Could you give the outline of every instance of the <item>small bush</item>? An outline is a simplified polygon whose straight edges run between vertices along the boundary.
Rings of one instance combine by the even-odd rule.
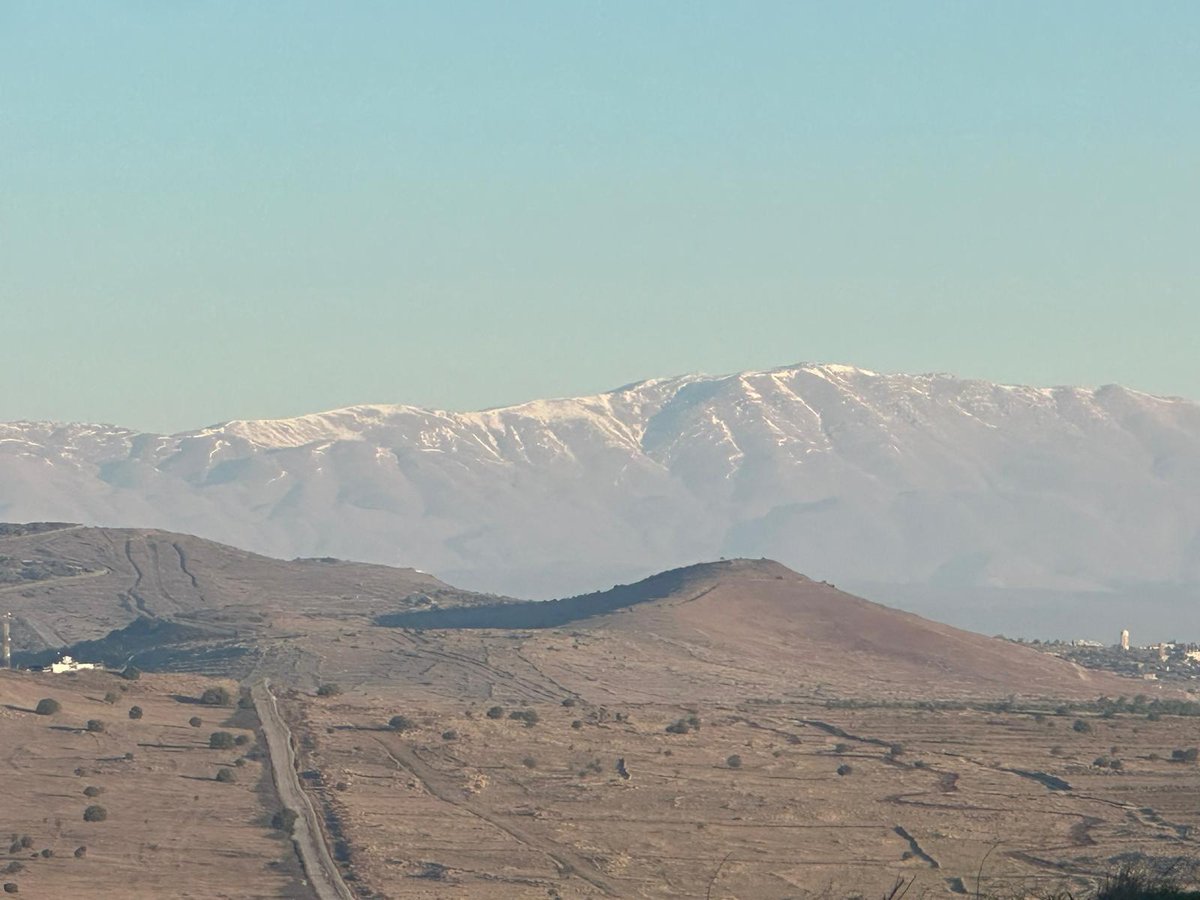
[[[232,768],[222,767],[216,772],[215,781],[223,783],[232,783],[236,782],[236,776]]]
[[[523,758],[522,763],[525,767],[531,769],[536,768],[537,764],[536,759],[531,756],[527,756]]]
[[[46,848],[39,852],[42,858],[52,858],[54,855],[54,851],[50,848]]]
[[[16,883],[8,882],[3,885],[3,892],[11,894],[15,894],[19,892],[19,888]]]
[[[457,740],[459,736],[457,730],[450,729],[442,732],[441,736],[444,741],[453,741]]]
[[[740,755],[734,754],[727,757],[726,764],[729,768],[736,769],[742,767],[742,760]]]
[[[198,716],[194,716],[189,719],[188,724],[192,727],[197,728],[203,726],[203,720]]]
[[[121,696],[119,692],[114,690],[109,690],[104,697],[104,702],[111,704],[114,704]]]
[[[234,736],[231,733],[224,731],[215,732],[210,735],[209,744],[210,749],[226,750],[231,749],[235,746]]]
[[[529,709],[522,710],[515,710],[509,714],[509,719],[523,722],[526,727],[534,727],[540,720],[536,711]]]
[[[75,858],[82,858],[86,856],[87,852],[86,846],[81,846],[75,849],[74,854]]]
[[[1081,719],[1076,719],[1071,728],[1077,733],[1089,733],[1093,730],[1091,725],[1087,722]]]
[[[244,746],[249,743],[249,736],[244,734],[238,734],[234,739],[235,746]]]
[[[567,708],[571,708],[576,707],[577,703],[576,699],[572,697],[569,697],[562,700],[561,705]]]
[[[133,682],[141,678],[141,672],[136,666],[129,665],[120,673],[120,677]]]
[[[17,874],[25,868],[24,864],[19,861],[11,861],[4,869],[0,870],[0,873],[5,874]]]
[[[57,700],[50,698],[42,698],[35,707],[36,714],[46,716],[55,714],[61,711],[61,705]]]
[[[28,849],[33,846],[33,838],[27,834],[21,836],[18,842],[21,848]]]
[[[106,808],[100,805],[91,805],[86,808],[83,814],[83,820],[87,822],[104,822],[107,818],[107,812]]]
[[[488,719],[501,719],[504,715],[504,709],[500,706],[492,706],[485,712]]]
[[[836,771],[837,775],[842,776],[847,776],[853,773],[853,768],[847,764],[843,764],[838,767]]]
[[[104,788],[97,786],[87,786],[83,791],[84,796],[91,798],[99,797],[104,792]]]
[[[290,834],[293,830],[295,822],[298,817],[296,812],[289,808],[283,808],[276,813],[272,818],[271,823],[272,827],[278,830],[284,831]]]
[[[232,702],[232,696],[227,688],[221,686],[207,688],[200,696],[199,701],[202,704],[212,706],[229,706]]]
[[[339,695],[343,692],[340,685],[336,683],[323,683],[318,687],[316,692],[318,697],[331,697]]]
[[[687,734],[690,730],[690,728],[686,721],[681,719],[666,726],[665,731],[671,734]]]
[[[837,743],[834,748],[834,752],[839,754],[843,754],[850,751],[852,748],[850,744],[844,743]]]
[[[142,718],[144,714],[141,707],[135,705],[130,708],[128,713],[130,720],[138,720]]]
[[[398,732],[403,732],[411,729],[415,727],[415,723],[410,719],[403,715],[396,715],[391,718],[388,723],[388,727],[392,730]]]
[[[575,719],[571,723],[571,728],[577,730],[581,729],[583,726],[582,720]]]
[[[105,730],[105,724],[100,720],[93,719],[86,722],[86,731],[94,733],[103,733]]]

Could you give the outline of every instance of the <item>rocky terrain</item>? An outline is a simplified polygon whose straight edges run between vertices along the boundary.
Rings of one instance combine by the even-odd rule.
[[[428,897],[731,897],[882,896],[898,882],[927,896],[1081,892],[1128,859],[1167,859],[1194,854],[1200,794],[1193,725],[1200,708],[1183,688],[1098,672],[1012,642],[969,633],[854,596],[769,560],[736,559],[684,567],[605,591],[548,602],[523,602],[462,592],[424,573],[328,560],[278,561],[176,533],[57,526],[4,528],[0,552],[33,572],[23,584],[0,587],[28,656],[53,639],[97,637],[65,647],[85,660],[120,647],[146,671],[134,682],[109,672],[0,674],[7,705],[0,751],[22,775],[10,804],[14,829],[38,845],[9,849],[23,896],[55,896],[86,883],[124,885],[127,896],[159,896],[170,879],[187,877],[187,896]],[[71,782],[96,782],[116,830],[85,822]],[[246,751],[222,753],[203,740],[212,727],[229,731]],[[196,700],[214,685],[228,688],[212,707]],[[271,824],[284,806],[299,813],[289,825]],[[61,704],[47,716],[35,712],[43,697]]]

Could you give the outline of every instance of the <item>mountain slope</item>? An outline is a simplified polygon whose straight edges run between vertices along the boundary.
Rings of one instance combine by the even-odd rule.
[[[460,584],[527,596],[559,596],[704,558],[765,555],[826,578],[950,589],[1105,591],[1145,582],[1193,585],[1200,581],[1200,406],[1190,401],[1155,397],[1111,385],[1098,389],[1012,387],[939,375],[884,375],[837,365],[800,365],[771,371],[652,380],[591,397],[536,402],[476,413],[450,413],[405,406],[363,406],[285,420],[231,423],[168,437],[103,426],[16,423],[0,426],[0,515],[7,519],[54,519],[166,528],[210,536],[276,556],[329,555],[420,566]]]
[[[188,535],[149,530],[92,528],[60,524],[54,527],[0,526],[0,608],[13,615],[13,642],[17,651],[36,651],[100,639],[114,631],[131,628],[150,645],[169,639],[232,638],[255,639],[285,630],[300,619],[364,618],[403,608],[478,602],[488,599],[454,589],[434,577],[412,570],[323,559],[276,560]]]
[[[734,700],[750,697],[937,697],[1026,695],[1095,697],[1107,693],[1118,695],[1144,685],[1105,673],[1085,670],[1070,662],[1006,641],[963,631],[845,593],[824,582],[816,582],[773,561],[740,559],[685,567],[609,591],[548,603],[514,603],[413,611],[380,617],[381,624],[420,629],[528,629],[520,652],[554,682],[585,692],[599,684],[615,695],[629,694],[641,700],[676,702],[682,697]],[[563,652],[563,634],[571,635],[571,652]]]

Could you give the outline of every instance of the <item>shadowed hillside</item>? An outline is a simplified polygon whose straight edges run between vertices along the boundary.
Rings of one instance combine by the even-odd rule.
[[[105,639],[109,654],[158,643],[193,641],[206,635],[212,639],[247,639],[281,626],[294,617],[370,616],[401,607],[479,602],[489,599],[453,588],[438,579],[418,571],[324,559],[277,560],[187,535],[152,530],[91,528],[60,524],[5,525],[0,530],[0,607],[13,615],[14,649],[32,653]],[[101,648],[94,644],[86,648],[96,654]]]

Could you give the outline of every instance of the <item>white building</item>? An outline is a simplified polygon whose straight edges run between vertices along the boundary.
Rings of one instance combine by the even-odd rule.
[[[64,656],[59,662],[51,663],[50,667],[50,671],[55,674],[85,670],[92,670],[98,668],[97,664],[79,662],[68,656]]]

